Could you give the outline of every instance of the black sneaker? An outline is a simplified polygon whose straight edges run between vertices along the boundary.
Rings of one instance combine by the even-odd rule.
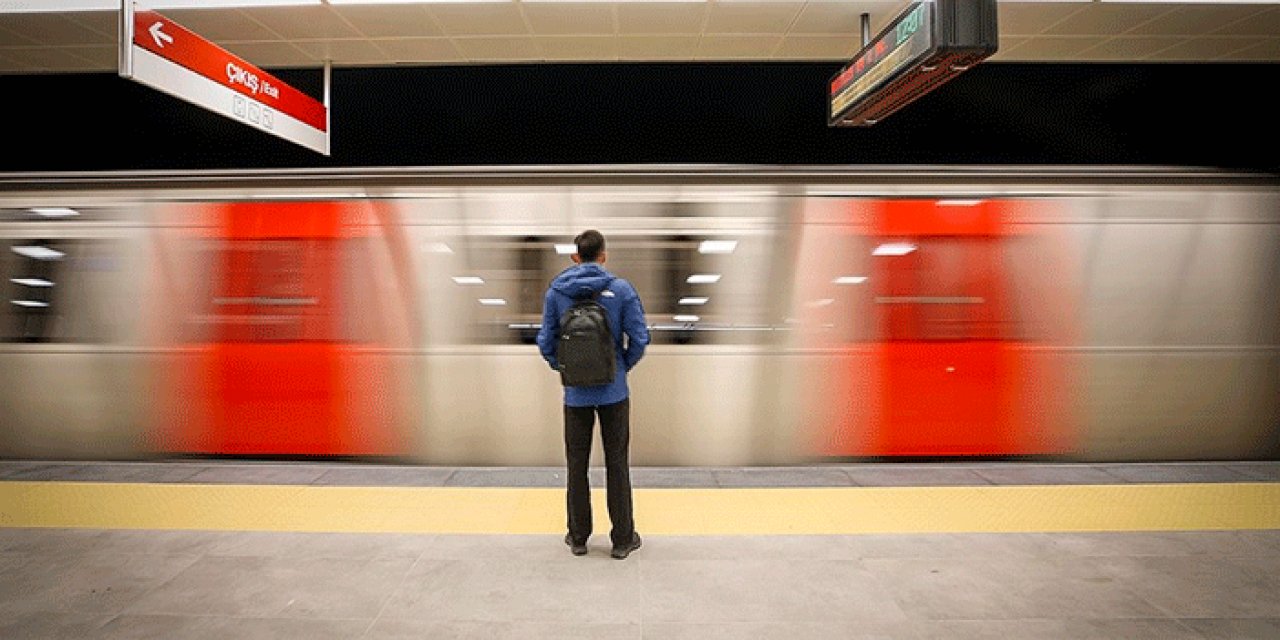
[[[633,539],[629,544],[621,545],[615,545],[611,552],[611,557],[615,559],[624,559],[628,557],[630,553],[638,549],[642,546],[642,540],[639,534],[633,534]]]
[[[585,542],[580,543],[574,542],[569,534],[566,534],[564,541],[571,548],[571,552],[576,556],[581,556],[588,553],[588,548]]]

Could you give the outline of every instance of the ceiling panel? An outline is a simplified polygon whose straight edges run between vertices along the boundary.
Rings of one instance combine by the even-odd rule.
[[[96,12],[82,12],[65,15],[69,20],[105,36],[112,42],[116,41],[118,30],[118,13],[114,11],[100,11]]]
[[[270,29],[261,22],[240,11],[228,10],[215,11],[203,10],[174,10],[162,12],[168,17],[205,38],[215,41],[256,41],[283,40],[282,35]],[[116,20],[116,13],[110,13],[112,20]]]
[[[612,36],[556,36],[558,37],[537,38],[545,60],[552,61],[567,61],[616,60],[618,56],[618,40]]]
[[[336,12],[327,6],[293,6],[289,7],[266,7],[241,9],[246,15],[287,39],[320,39],[361,37],[360,33]],[[422,8],[406,4],[402,9],[416,12]]]
[[[1001,36],[1000,41],[999,50],[991,56],[990,60],[995,61],[1006,60],[1012,60],[1012,54],[1016,52],[1019,46],[1031,40],[1031,38],[1020,36],[1005,37]]]
[[[807,60],[842,60],[851,58],[859,48],[853,40],[846,36],[828,36],[792,35],[785,38],[774,54],[777,57],[786,59]]]
[[[115,32],[102,33],[71,20],[60,14],[6,14],[0,15],[0,26],[36,43],[56,42],[60,45],[110,44],[115,41]]]
[[[8,23],[7,16],[0,15],[0,52],[2,52],[4,47],[18,47],[39,46],[43,43],[34,37],[25,35],[17,31],[11,30],[4,26]]]
[[[0,73],[17,73],[23,70],[25,66],[16,59],[11,57],[2,50],[0,50]]]
[[[317,66],[320,61],[306,54],[292,43],[284,42],[234,42],[225,44],[225,49],[261,68],[280,67],[296,67]]]
[[[390,60],[383,51],[370,40],[362,39],[346,39],[344,40],[309,40],[296,42],[296,46],[313,59],[320,61],[338,59],[344,60],[348,65],[368,65],[389,64]]]
[[[1280,60],[1280,38],[1267,37],[1251,39],[1251,44],[1224,56],[1224,60],[1239,62],[1272,62]]]
[[[390,61],[394,63],[445,63],[462,61],[463,57],[454,45],[453,41],[447,38],[394,38],[396,39],[374,40],[375,44],[385,53]]]
[[[1213,31],[1214,35],[1237,35],[1260,36],[1280,37],[1280,8],[1273,8],[1256,15],[1251,16],[1246,20],[1237,21]]]
[[[531,36],[494,38],[490,37],[464,38],[455,39],[455,43],[465,58],[470,61],[477,62],[516,62],[541,59],[541,50]]]
[[[1253,5],[1224,5],[1222,6],[1186,6],[1177,8],[1146,23],[1139,25],[1129,32],[1135,35],[1171,35],[1190,36],[1208,34],[1242,21],[1252,19],[1268,10],[1264,7]]]
[[[1057,22],[1040,33],[1048,35],[1115,35],[1127,32],[1173,11],[1172,5],[1138,4],[1097,4],[1084,6],[1083,10],[1074,13]]]
[[[1115,38],[1109,39],[1087,50],[1080,56],[1091,61],[1105,61],[1110,62],[1132,60],[1149,60],[1159,52],[1181,42],[1184,38],[1177,36],[1150,36],[1141,38]]]
[[[68,52],[89,62],[93,67],[87,70],[99,72],[117,71],[119,66],[119,48],[114,45],[88,45],[68,49]]]
[[[762,2],[760,3],[719,3],[711,4],[704,33],[713,34],[781,34],[786,32],[804,5],[796,2],[782,3]]]
[[[91,67],[91,63],[87,60],[64,49],[33,48],[11,48],[5,50],[6,56],[13,59],[25,67],[29,68],[36,72],[79,72]]]
[[[788,33],[831,34],[846,34],[857,41],[861,39],[861,7],[850,3],[809,2],[803,7]],[[872,26],[872,33],[878,33],[878,27]]]
[[[1002,36],[1007,33],[1013,35],[1034,35],[1043,32],[1055,24],[1074,14],[1085,10],[1085,5],[1074,3],[1035,3],[1013,4],[1007,2],[998,4],[998,24]]]
[[[618,41],[620,59],[632,61],[664,61],[687,60],[693,59],[697,49],[699,40],[699,36],[619,36]]]
[[[619,33],[632,35],[649,34],[697,34],[702,32],[709,5],[701,3],[632,3],[616,6]]]
[[[447,35],[456,36],[504,35],[521,36],[529,36],[529,29],[517,5],[513,3],[472,4],[451,4],[432,6],[429,10],[439,23]]]
[[[1162,50],[1156,54],[1155,59],[1166,61],[1176,61],[1219,60],[1230,54],[1248,46],[1253,43],[1239,37],[1217,36],[1208,36],[1181,40]]]
[[[1051,38],[1033,38],[1019,46],[1013,53],[1016,60],[1023,61],[1047,61],[1060,60],[1064,58],[1077,58],[1088,49],[1106,42],[1109,38],[1089,36],[1067,36]]]
[[[702,59],[719,60],[753,58],[768,58],[781,41],[781,36],[730,36],[708,35],[702,37],[697,53],[698,57]]]
[[[541,35],[610,35],[616,33],[616,25],[613,7],[607,4],[577,3],[562,4],[554,3],[532,3],[522,5],[523,13],[532,32]]]
[[[445,35],[443,31],[424,6],[401,7],[394,5],[357,5],[351,6],[334,7],[334,11],[361,34],[373,38],[398,37],[424,37]]]
[[[862,15],[867,13],[872,33],[880,33],[912,0],[822,0],[586,1],[500,0],[492,2],[193,9],[162,11],[177,22],[261,67],[315,65],[328,54],[336,67],[378,64],[448,64],[493,62],[695,60],[810,60],[847,61],[860,48]],[[1001,47],[991,60],[1005,62],[1280,60],[1280,0],[1270,4],[1189,5],[1184,2],[1133,2],[1000,0],[998,8]],[[117,12],[0,14],[0,73],[33,73],[104,70],[105,52],[116,44]]]

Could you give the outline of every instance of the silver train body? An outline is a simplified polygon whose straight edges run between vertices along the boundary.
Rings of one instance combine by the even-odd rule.
[[[230,277],[211,256],[208,209],[226,203],[337,203],[341,211],[358,211],[368,232],[345,234],[327,312],[337,318],[316,341],[338,344],[349,361],[376,363],[377,378],[343,387],[323,402],[367,406],[348,428],[378,427],[396,438],[369,457],[451,465],[555,465],[563,463],[560,383],[532,345],[548,280],[571,263],[556,247],[591,227],[607,235],[608,267],[637,286],[654,340],[630,379],[633,465],[786,465],[865,457],[1031,456],[1096,461],[1276,459],[1280,454],[1280,181],[1270,176],[1159,168],[920,168],[663,166],[13,175],[0,176],[0,284],[7,292],[0,314],[0,457],[15,459],[153,459],[190,453],[165,441],[190,394],[218,397],[219,391],[171,384],[173,374],[200,366],[188,358],[215,305],[256,304],[282,318],[274,308],[315,303],[314,299],[261,289],[247,302],[229,302],[209,285]],[[928,353],[937,345],[969,344],[965,362],[1009,361],[984,348],[1009,341],[1020,344],[1017,358],[1053,370],[1028,397],[1031,409],[984,408],[985,396],[1008,395],[1019,381],[942,362],[937,375],[977,376],[945,394],[927,375],[890,364],[887,353]],[[966,402],[964,429],[982,429],[983,414],[1009,421],[1018,442],[1036,442],[1039,429],[1052,430],[1054,446],[910,448],[895,430],[916,429],[936,413],[885,413],[905,403]],[[947,226],[948,209],[916,227],[875,207],[900,201],[930,207],[1016,201],[1020,214],[995,213],[1003,232]],[[907,269],[885,268],[896,245],[932,261]],[[998,282],[1000,303],[966,289],[972,279]],[[283,259],[266,270],[288,280],[302,267]],[[308,339],[259,329],[256,334],[281,345]],[[212,447],[200,453],[244,455],[244,449]],[[895,278],[897,290],[877,290],[877,277]],[[321,453],[365,457],[340,446]],[[908,355],[906,367],[934,356]]]

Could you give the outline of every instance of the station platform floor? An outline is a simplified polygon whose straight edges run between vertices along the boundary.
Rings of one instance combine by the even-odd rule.
[[[564,544],[564,482],[561,468],[491,468],[221,461],[77,462],[0,460],[0,638],[351,639],[411,638],[808,639],[1014,639],[1280,639],[1280,462],[1122,464],[978,463],[873,463],[774,468],[634,468],[636,523],[645,545],[623,561],[610,558],[602,470],[592,469],[596,530],[587,556],[574,557]]]

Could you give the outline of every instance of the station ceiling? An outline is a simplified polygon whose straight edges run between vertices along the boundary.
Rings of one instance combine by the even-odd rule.
[[[599,2],[520,0],[340,4],[340,0],[313,0],[311,5],[238,7],[212,6],[229,0],[158,0],[137,6],[150,7],[261,68],[319,68],[327,58],[336,67],[624,62],[800,61],[847,62],[861,47],[861,16],[868,13],[873,36],[912,2],[908,0],[703,0]],[[1083,0],[1000,0],[999,5],[999,50],[990,61],[1090,63],[1161,62],[1280,62],[1280,1],[1190,2]],[[117,68],[118,13],[116,0],[0,0],[0,74],[110,72]],[[205,8],[167,7],[199,4]]]

